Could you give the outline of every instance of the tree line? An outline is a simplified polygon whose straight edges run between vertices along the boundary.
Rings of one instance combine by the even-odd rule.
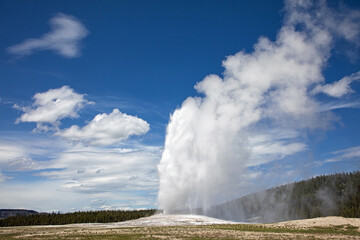
[[[149,209],[147,210],[117,210],[95,211],[83,211],[68,213],[42,213],[25,216],[21,215],[15,216],[11,216],[0,220],[0,227],[11,226],[43,225],[60,225],[64,224],[85,223],[100,223],[117,222],[130,220],[150,216],[156,213],[157,209]]]
[[[325,176],[319,176],[308,180],[295,183],[290,198],[290,204],[289,215],[298,218],[309,218],[327,216],[339,216],[355,218],[360,218],[360,172],[355,172],[353,173],[342,173]]]

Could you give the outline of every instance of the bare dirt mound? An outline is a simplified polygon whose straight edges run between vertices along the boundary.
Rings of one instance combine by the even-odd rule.
[[[310,219],[295,220],[270,224],[269,225],[276,227],[286,227],[301,228],[322,227],[330,227],[348,225],[359,228],[360,230],[360,219],[358,218],[347,218],[341,217],[332,216],[328,217],[322,217]]]

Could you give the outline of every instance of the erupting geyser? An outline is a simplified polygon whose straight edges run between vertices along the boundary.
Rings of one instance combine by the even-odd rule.
[[[203,95],[199,97],[188,97],[172,115],[168,126],[163,155],[159,167],[160,186],[158,198],[160,208],[169,213],[179,210],[187,210],[192,211],[197,208],[207,209],[217,203],[243,194],[248,181],[252,177],[262,175],[258,172],[254,173],[249,167],[303,151],[308,148],[299,132],[307,131],[318,128],[327,128],[334,116],[316,97],[321,93],[337,99],[352,91],[350,87],[351,82],[360,78],[360,73],[355,73],[331,84],[327,84],[322,73],[337,39],[343,38],[350,43],[359,41],[359,12],[343,8],[341,13],[331,9],[322,1],[286,1],[285,8],[286,14],[283,26],[279,31],[274,42],[262,36],[255,45],[252,53],[239,52],[223,60],[224,74],[222,78],[216,75],[209,75],[195,86],[196,90]]]

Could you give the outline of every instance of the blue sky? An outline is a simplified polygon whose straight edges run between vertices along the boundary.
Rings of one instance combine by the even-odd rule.
[[[157,196],[159,187],[157,167],[162,157],[167,125],[173,112],[182,106],[184,100],[191,96],[203,97],[204,93],[200,92],[193,87],[211,73],[224,77],[222,61],[241,51],[252,55],[260,37],[266,37],[270,41],[275,41],[287,15],[283,1],[158,1],[0,1],[0,196],[0,208],[26,208],[41,211],[61,210],[66,211],[97,209],[142,208],[157,207]],[[252,191],[310,177],[315,175],[346,171],[355,171],[359,169],[360,148],[359,127],[360,116],[359,79],[359,25],[352,25],[351,33],[338,31],[331,40],[331,48],[320,70],[323,77],[319,85],[313,84],[308,92],[332,121],[324,121],[323,127],[313,126],[291,131],[291,127],[287,128],[286,135],[297,135],[285,145],[266,145],[275,149],[271,153],[264,151],[264,145],[257,145],[259,136],[275,141],[275,135],[285,131],[269,131],[270,119],[264,119],[246,131],[253,153],[252,164],[246,164],[254,177],[249,182],[256,183],[256,188],[248,184],[234,195],[239,196]],[[359,22],[360,3],[356,1],[344,1],[340,4],[332,1],[327,6],[347,12]],[[325,85],[335,83],[348,76],[342,89]],[[339,22],[345,16],[334,11],[326,12]]]

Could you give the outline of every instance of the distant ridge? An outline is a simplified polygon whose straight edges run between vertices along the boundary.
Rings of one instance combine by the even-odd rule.
[[[36,214],[38,214],[39,213],[33,210],[19,209],[0,209],[0,219],[7,218],[7,217],[16,216],[20,215],[25,216]]]

